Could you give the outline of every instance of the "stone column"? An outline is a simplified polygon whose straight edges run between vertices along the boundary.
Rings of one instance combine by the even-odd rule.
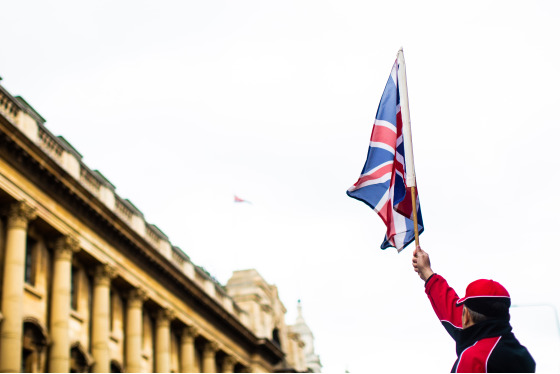
[[[230,356],[226,356],[224,359],[222,367],[222,372],[225,373],[232,373],[234,372],[234,368],[236,361],[234,357]]]
[[[74,238],[70,236],[65,236],[58,239],[54,244],[54,257],[52,287],[51,309],[50,318],[50,327],[52,344],[49,353],[49,372],[69,372],[70,366],[70,348],[69,327],[71,291],[71,263],[73,254],[79,250],[79,242]]]
[[[23,321],[23,302],[26,243],[28,222],[35,217],[34,209],[22,201],[10,206],[8,213],[4,266],[3,285],[1,304],[3,315],[3,320],[0,326],[0,372],[19,372],[21,368]]]
[[[128,296],[127,307],[126,333],[125,340],[126,359],[125,368],[126,372],[131,372],[138,373],[142,371],[142,353],[143,313],[142,314],[143,304],[147,297],[146,291],[137,287],[136,289],[131,290]]]
[[[195,357],[195,340],[197,333],[197,328],[190,326],[188,326],[183,329],[181,337],[181,346],[180,350],[181,364],[181,372],[186,373],[194,373],[198,371],[195,367],[196,362]]]
[[[173,312],[168,308],[159,310],[156,321],[156,341],[155,350],[156,368],[156,372],[161,373],[170,373],[170,322],[173,316]]]
[[[218,344],[210,341],[205,344],[202,357],[202,373],[216,373],[216,353],[218,349]]]
[[[94,285],[93,296],[91,342],[92,346],[91,350],[94,361],[93,368],[93,372],[110,373],[109,337],[110,339],[110,287],[111,279],[116,276],[116,269],[107,264],[97,266],[94,275]]]

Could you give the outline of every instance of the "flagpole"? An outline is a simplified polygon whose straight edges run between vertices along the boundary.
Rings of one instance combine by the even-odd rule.
[[[403,49],[401,46],[397,56],[399,66],[398,71],[398,79],[401,113],[403,124],[403,139],[405,151],[406,177],[406,186],[411,188],[411,193],[415,240],[416,247],[419,247],[419,239],[416,195],[416,182],[412,143],[411,128],[406,72],[406,71]]]

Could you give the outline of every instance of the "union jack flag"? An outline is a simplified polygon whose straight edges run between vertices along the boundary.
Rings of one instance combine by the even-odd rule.
[[[250,202],[241,198],[236,195],[234,195],[234,202],[237,203],[249,203],[250,205]]]
[[[399,252],[414,240],[413,210],[412,205],[411,188],[406,186],[406,174],[405,153],[402,132],[403,123],[401,113],[398,83],[398,59],[394,64],[379,105],[372,132],[367,158],[360,177],[356,183],[347,190],[347,195],[365,203],[377,212],[387,227],[387,231],[381,248],[395,247]],[[419,202],[417,197],[417,213],[419,234],[424,231]]]

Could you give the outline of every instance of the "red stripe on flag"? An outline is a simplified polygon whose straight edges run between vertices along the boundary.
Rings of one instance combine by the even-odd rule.
[[[394,244],[393,236],[396,234],[396,230],[394,224],[393,214],[392,199],[389,199],[381,208],[378,212],[378,214],[385,224],[387,228],[386,235],[393,246]]]
[[[379,142],[384,143],[393,148],[396,146],[396,141],[395,132],[383,126],[375,125],[373,129],[370,141],[375,142]]]
[[[365,175],[359,178],[357,182],[353,185],[357,187],[362,184],[368,181],[380,178],[385,175],[392,172],[393,165],[389,164],[380,168],[373,173],[368,175]]]
[[[412,192],[410,187],[406,189],[406,194],[404,199],[398,204],[395,207],[398,213],[409,218],[410,219],[412,219],[413,215],[412,199],[411,196]],[[416,197],[418,200],[418,192],[416,189]]]

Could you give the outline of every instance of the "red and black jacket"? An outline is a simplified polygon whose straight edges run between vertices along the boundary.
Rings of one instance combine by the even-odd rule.
[[[440,275],[434,274],[426,282],[425,291],[437,316],[447,331],[456,342],[457,359],[452,368],[452,373],[467,372],[535,372],[536,364],[526,348],[520,344],[513,334],[509,319],[489,319],[462,330],[462,305],[457,306],[456,303],[459,298],[456,293]]]

